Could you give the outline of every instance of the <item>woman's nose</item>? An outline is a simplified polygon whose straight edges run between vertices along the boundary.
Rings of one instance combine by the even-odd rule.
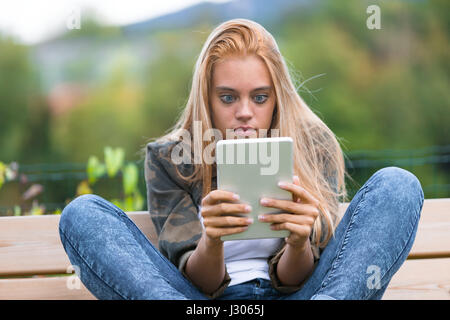
[[[242,102],[237,108],[236,114],[235,115],[238,120],[243,121],[247,121],[253,117],[253,111],[248,100],[242,100]]]

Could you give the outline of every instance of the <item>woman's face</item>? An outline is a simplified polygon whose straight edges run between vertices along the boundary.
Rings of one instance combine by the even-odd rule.
[[[214,128],[219,129],[222,134],[224,139],[231,138],[226,136],[226,130],[230,128],[237,138],[254,137],[258,136],[258,130],[263,129],[269,130],[276,102],[275,92],[269,71],[262,59],[254,55],[248,55],[246,56],[234,56],[228,57],[215,65],[213,69],[212,82],[210,97],[212,120]]]

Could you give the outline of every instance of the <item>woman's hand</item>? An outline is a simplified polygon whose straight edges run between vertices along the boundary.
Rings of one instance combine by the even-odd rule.
[[[291,192],[293,197],[292,201],[286,200],[281,200],[265,198],[261,199],[261,205],[274,208],[280,209],[284,212],[277,214],[271,214],[261,215],[258,217],[260,221],[271,223],[271,230],[290,230],[290,236],[285,240],[288,244],[297,249],[302,250],[307,247],[308,241],[313,228],[314,223],[319,214],[319,201],[314,198],[310,193],[300,186],[300,182],[298,177],[294,176],[294,183],[279,183],[280,188]]]
[[[253,220],[246,217],[232,216],[234,215],[250,213],[251,209],[249,205],[238,203],[239,196],[231,192],[220,190],[213,190],[203,198],[201,205],[201,214],[203,218],[203,223],[205,227],[205,233],[208,240],[214,243],[222,243],[220,237],[223,236],[242,232],[246,230]]]
[[[235,215],[239,214],[248,213],[251,209],[246,204],[238,203],[239,197],[231,192],[219,190],[214,190],[205,196],[201,203],[201,213],[205,227],[200,240],[195,250],[189,257],[185,267],[186,274],[190,280],[204,292],[211,293],[215,291],[223,281],[226,271],[224,260],[224,252],[223,241],[219,238],[222,236],[237,233],[246,230],[251,222],[245,217],[239,217]]]

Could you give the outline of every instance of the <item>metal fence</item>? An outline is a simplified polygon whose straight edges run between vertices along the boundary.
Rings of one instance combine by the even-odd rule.
[[[362,150],[346,153],[346,167],[351,176],[361,185],[374,173],[379,169],[390,166],[396,166],[408,170],[417,176],[421,183],[426,198],[445,198],[450,197],[450,145],[432,146],[420,149],[404,150],[395,150],[391,149],[379,150]],[[349,194],[353,196],[358,190],[350,185],[349,190]]]
[[[420,149],[406,150],[363,150],[348,152],[344,151],[347,171],[356,183],[350,181],[346,182],[350,200],[369,177],[379,169],[390,166],[395,166],[406,169],[414,174],[419,178],[426,198],[442,198],[450,197],[450,145],[434,146]],[[46,211],[52,211],[63,208],[75,196],[78,183],[87,178],[86,169],[86,163],[61,163],[54,164],[19,165],[19,174],[25,181],[7,182],[0,191],[0,215],[10,215],[14,208],[14,204],[7,202],[14,198],[13,194],[19,195],[32,184],[38,184],[43,187],[43,191],[37,198],[38,202],[45,206]],[[108,199],[113,196],[120,196],[121,184],[120,175],[116,178],[103,183],[100,181],[96,193]],[[146,196],[146,187],[144,179],[143,160],[134,162],[140,169],[139,189],[142,195]],[[4,192],[8,194],[6,199],[1,196]]]

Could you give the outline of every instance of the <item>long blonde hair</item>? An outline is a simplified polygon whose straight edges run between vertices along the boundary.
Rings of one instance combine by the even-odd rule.
[[[339,200],[346,201],[347,193],[345,186],[345,166],[344,155],[336,136],[327,126],[307,105],[299,95],[291,79],[288,69],[275,40],[269,32],[258,23],[245,19],[234,19],[225,22],[216,27],[208,37],[203,47],[195,65],[190,94],[185,108],[181,116],[171,131],[157,140],[161,142],[166,141],[175,141],[180,139],[180,132],[186,130],[193,133],[194,121],[201,121],[202,135],[206,130],[213,129],[209,104],[209,92],[211,84],[214,64],[228,56],[236,54],[243,55],[255,55],[259,57],[265,62],[272,78],[276,95],[276,106],[271,129],[279,129],[279,136],[288,136],[294,139],[294,172],[299,178],[302,186],[312,194],[320,203],[320,214],[315,223],[313,229],[312,239],[319,247],[325,247],[333,234],[338,221]],[[202,181],[202,192],[204,196],[211,191],[212,174],[214,165],[207,164],[203,161],[199,164],[195,164],[194,174],[185,178],[191,181],[198,180]],[[203,143],[191,146],[201,149],[196,153],[202,155],[205,149],[211,142],[201,139]],[[335,188],[328,182],[330,177],[334,178]],[[326,230],[322,230],[322,226],[326,226]]]

